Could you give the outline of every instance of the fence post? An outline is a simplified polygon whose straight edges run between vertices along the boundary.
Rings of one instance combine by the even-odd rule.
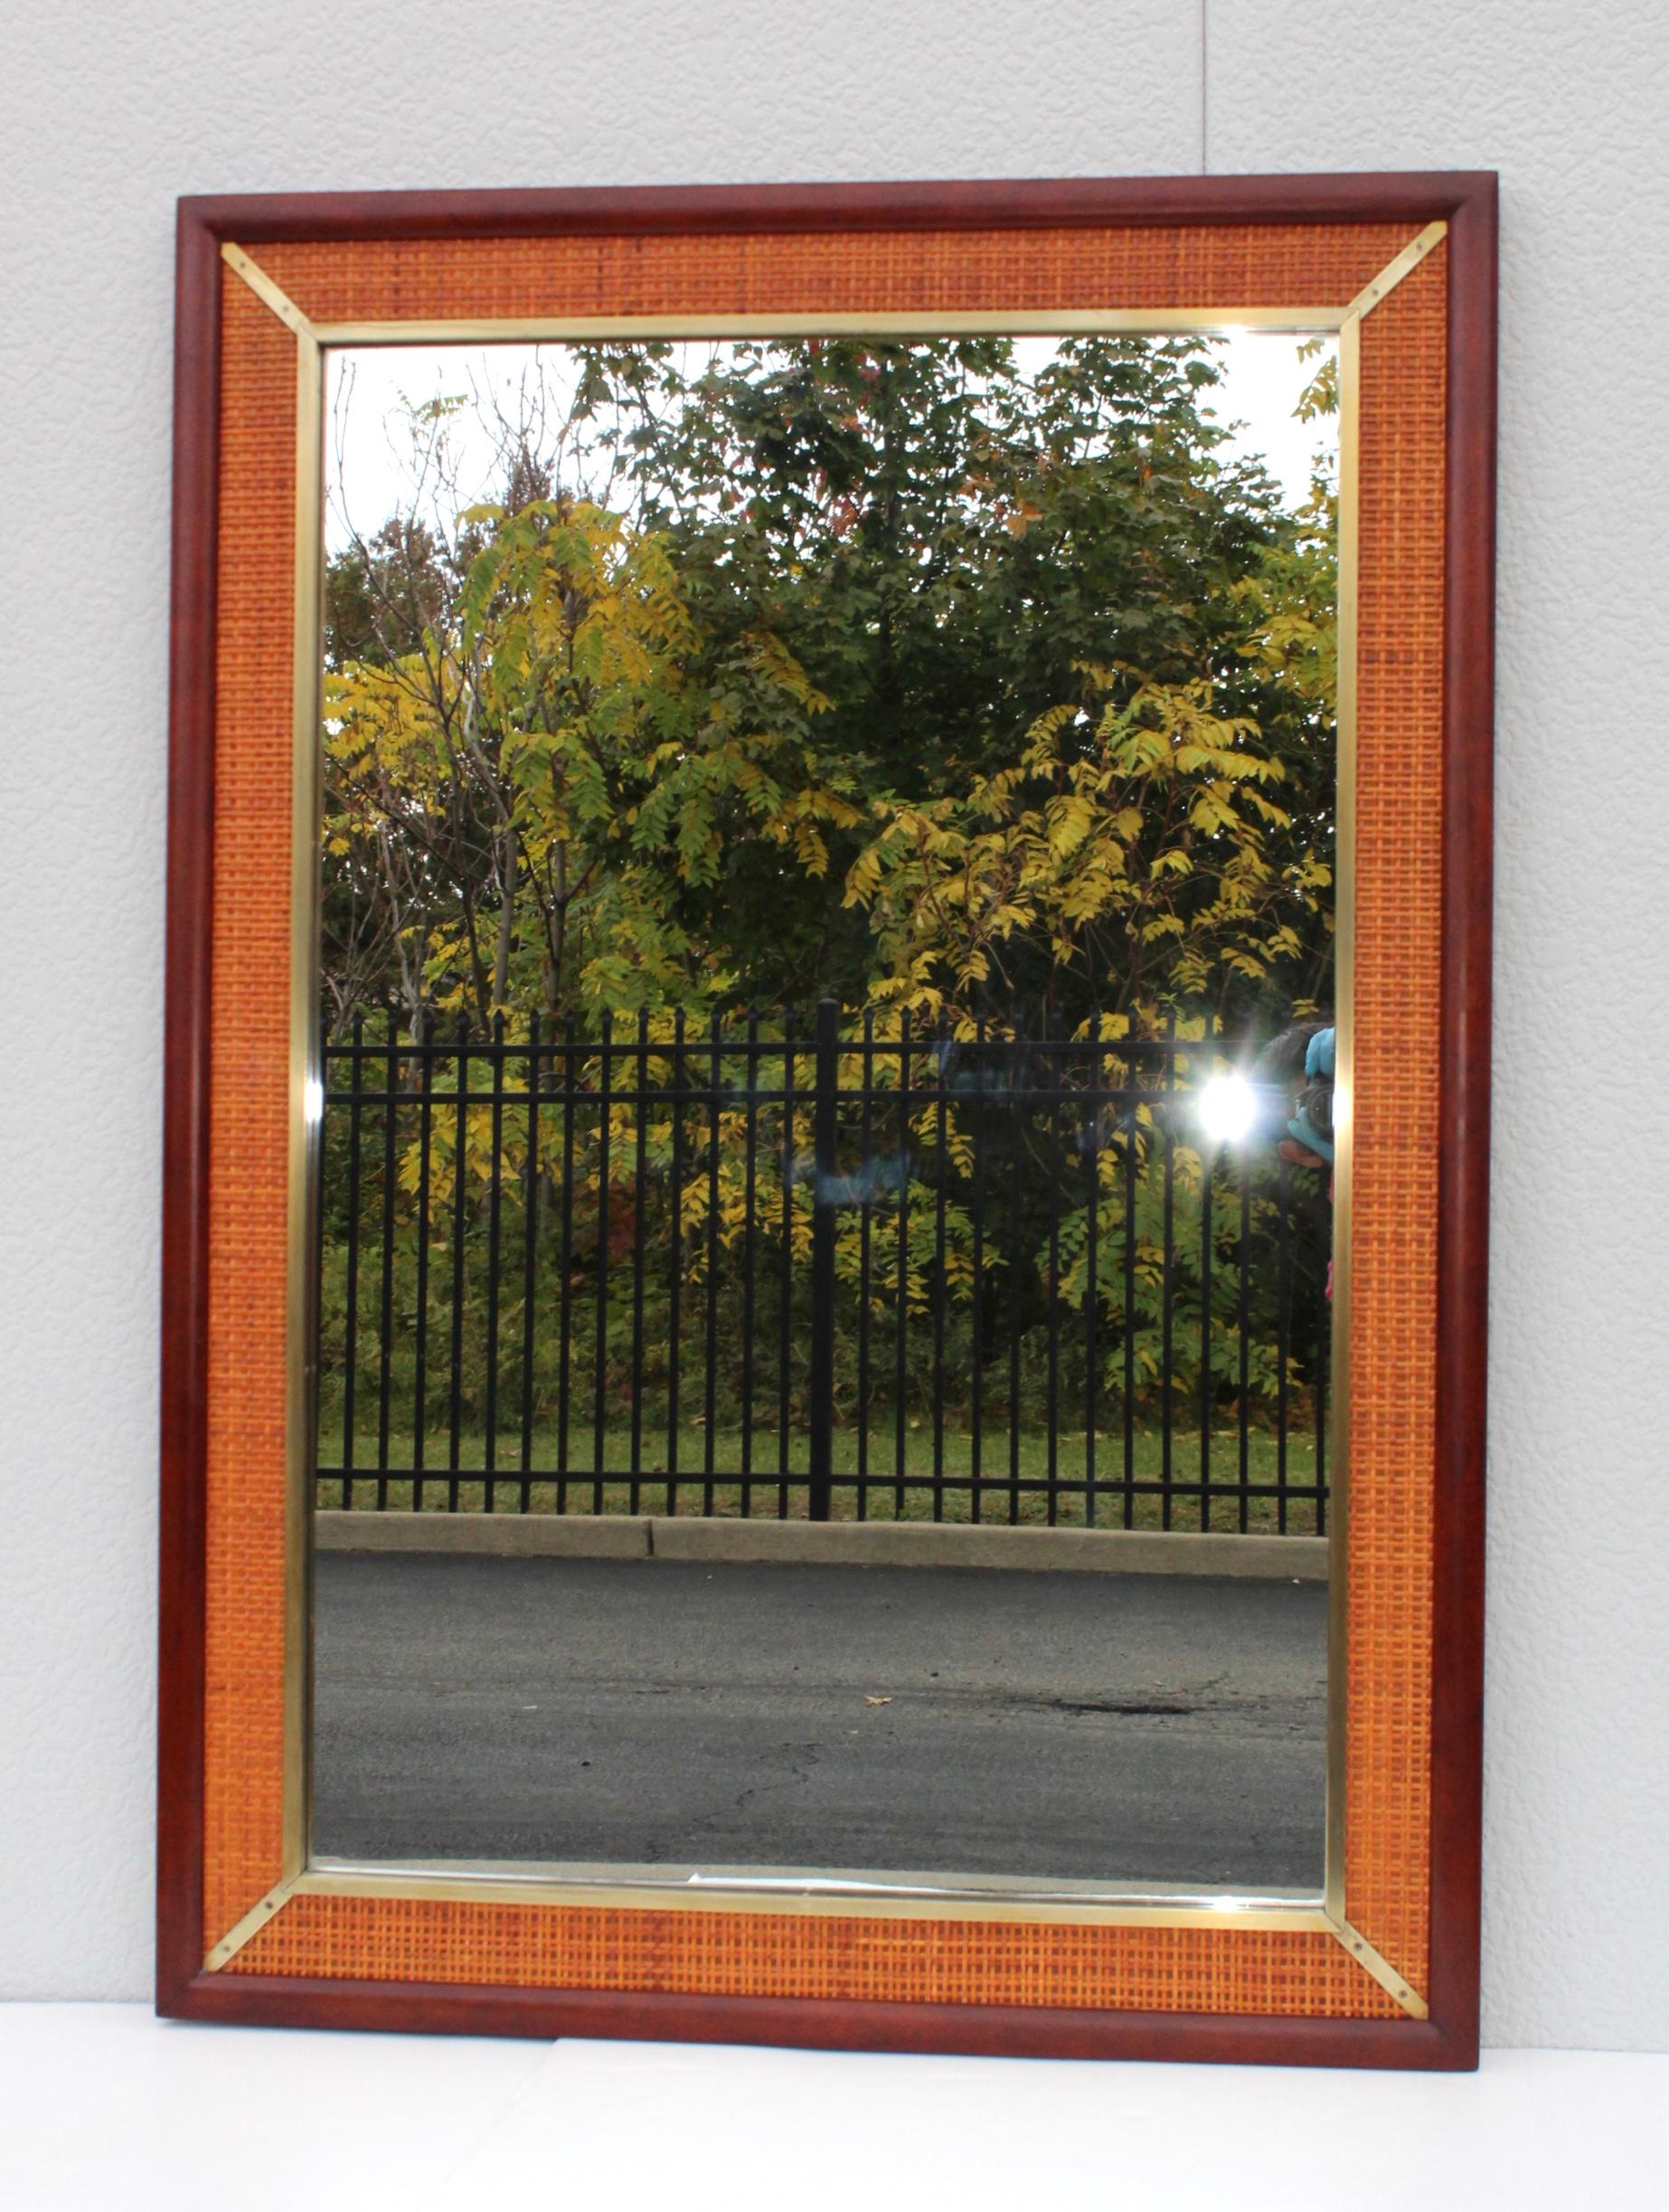
[[[810,1409],[808,1512],[814,1521],[827,1521],[831,1515],[835,1262],[835,1183],[837,1158],[840,1006],[825,997],[819,1002],[816,1021],[814,1132],[815,1160],[811,1289]]]

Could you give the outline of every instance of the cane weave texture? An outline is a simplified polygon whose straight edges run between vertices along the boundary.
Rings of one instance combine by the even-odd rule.
[[[1417,1990],[1426,1978],[1428,1932],[1436,1122],[1440,913],[1446,257],[1439,248],[1363,326],[1358,740],[1355,1187],[1353,1191],[1345,1859],[1348,1916]],[[236,279],[225,282],[212,1162],[211,1435],[205,1945],[216,1941],[273,1886],[282,1873],[285,1141],[288,995],[295,340]],[[247,1973],[631,1990],[1383,2018],[1398,2009],[1331,1936],[1216,1927],[1200,1931],[546,1905],[295,1896],[235,1957]],[[1345,304],[1408,242],[1397,224],[825,234],[263,246],[265,271],[317,322],[572,315]]]
[[[584,237],[469,241],[393,241],[344,249],[334,244],[263,244],[256,257],[261,267],[315,323],[557,316],[922,311],[1285,305],[1344,307],[1409,241],[1408,226],[1376,224],[979,231],[617,238]]]
[[[1350,1920],[1413,1984],[1426,1987],[1429,1914],[1429,1735],[1436,1321],[1436,1188],[1441,918],[1447,247],[1440,247],[1361,324],[1361,379],[1354,1074],[1349,1442],[1345,1888]]]
[[[252,1906],[281,1876],[284,1713],[288,1147],[297,341],[240,281],[222,285],[223,366],[218,574],[211,1117],[204,1892],[205,1949]]]
[[[1394,2018],[1400,2009],[1328,1934],[1222,1930],[1147,1930],[945,1920],[910,1921],[747,1913],[436,1903],[403,1906],[386,1900],[299,1895],[236,1957],[236,1971],[356,1979],[452,1981],[504,1986],[878,2000],[1193,2010]]]

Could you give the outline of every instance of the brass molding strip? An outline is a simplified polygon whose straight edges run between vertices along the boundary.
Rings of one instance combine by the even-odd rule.
[[[303,340],[317,344],[316,333],[306,315],[276,284],[244,251],[231,241],[224,241],[221,248],[222,260],[281,321]]]
[[[1330,1547],[1325,1895],[1328,1911],[1340,1926],[1345,1923],[1345,1840],[1348,1801],[1348,1677],[1352,1271],[1353,1244],[1353,1139],[1356,776],[1360,571],[1361,317],[1352,317],[1338,336],[1337,623],[1334,935],[1335,1086],[1332,1276],[1333,1311],[1328,1435]]]
[[[314,985],[319,960],[322,672],[325,359],[304,317],[296,336],[296,518],[293,626],[289,1041],[288,1045],[286,1366],[285,1723],[281,1867],[292,1881],[306,1866],[309,1827],[312,1564],[309,1473],[316,1421],[315,1281],[308,1253],[317,1191],[323,1094]]]
[[[693,339],[768,336],[952,336],[967,335],[1055,336],[1106,334],[1204,335],[1258,330],[1308,335],[1337,332],[1353,309],[1315,304],[1297,307],[1233,306],[1202,309],[1023,309],[975,313],[910,311],[750,314],[687,312],[682,315],[396,320],[316,324],[312,330],[319,344],[332,347],[526,342],[641,337]]]
[[[1428,2003],[1390,1963],[1347,1920],[1340,1920],[1329,1923],[1343,1946],[1404,2009],[1412,2018],[1423,2020],[1429,2018]]]
[[[1266,1900],[1239,1905],[1220,1903],[1202,1894],[1090,1898],[1068,1893],[1053,1897],[890,1886],[882,1880],[837,1886],[838,1877],[748,1881],[744,1877],[658,1883],[609,1877],[605,1868],[564,1875],[530,1867],[527,1872],[449,1872],[438,1867],[380,1867],[323,1859],[283,1888],[286,1895],[545,1907],[555,1906],[898,1920],[1072,1924],[1143,1928],[1240,1929],[1339,1934],[1339,1924],[1318,1902]]]
[[[1424,260],[1447,234],[1447,223],[1440,219],[1429,224],[1393,258],[1350,303],[1344,313],[1344,322],[1360,321]]]
[[[277,1885],[216,1943],[205,1954],[203,1966],[206,1972],[218,1972],[268,1924],[288,1901],[297,1887],[300,1876],[291,1876]]]

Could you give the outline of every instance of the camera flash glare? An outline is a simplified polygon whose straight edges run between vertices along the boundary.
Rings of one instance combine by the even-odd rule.
[[[1237,1143],[1247,1137],[1254,1122],[1256,1107],[1252,1086],[1243,1075],[1232,1073],[1215,1075],[1202,1087],[1198,1102],[1199,1120],[1209,1142],[1219,1145]]]

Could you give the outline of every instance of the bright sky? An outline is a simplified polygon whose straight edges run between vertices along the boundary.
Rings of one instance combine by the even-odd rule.
[[[476,402],[453,418],[450,432],[456,491],[442,501],[461,509],[495,494],[495,408],[515,420],[526,393],[542,387],[552,404],[546,420],[560,424],[572,384],[570,349],[559,344],[341,349],[329,354],[326,539],[334,552],[357,534],[369,534],[393,511],[413,505],[412,440],[403,405],[462,394]],[[1205,404],[1221,421],[1237,425],[1227,453],[1261,458],[1291,506],[1308,496],[1312,460],[1324,453],[1330,468],[1336,461],[1336,418],[1303,424],[1292,413],[1299,393],[1334,348],[1330,337],[1322,354],[1302,362],[1292,333],[1236,332],[1215,341],[1225,373]],[[1051,339],[1016,340],[1020,356],[1047,351]],[[426,506],[439,488],[430,480],[418,504]]]

